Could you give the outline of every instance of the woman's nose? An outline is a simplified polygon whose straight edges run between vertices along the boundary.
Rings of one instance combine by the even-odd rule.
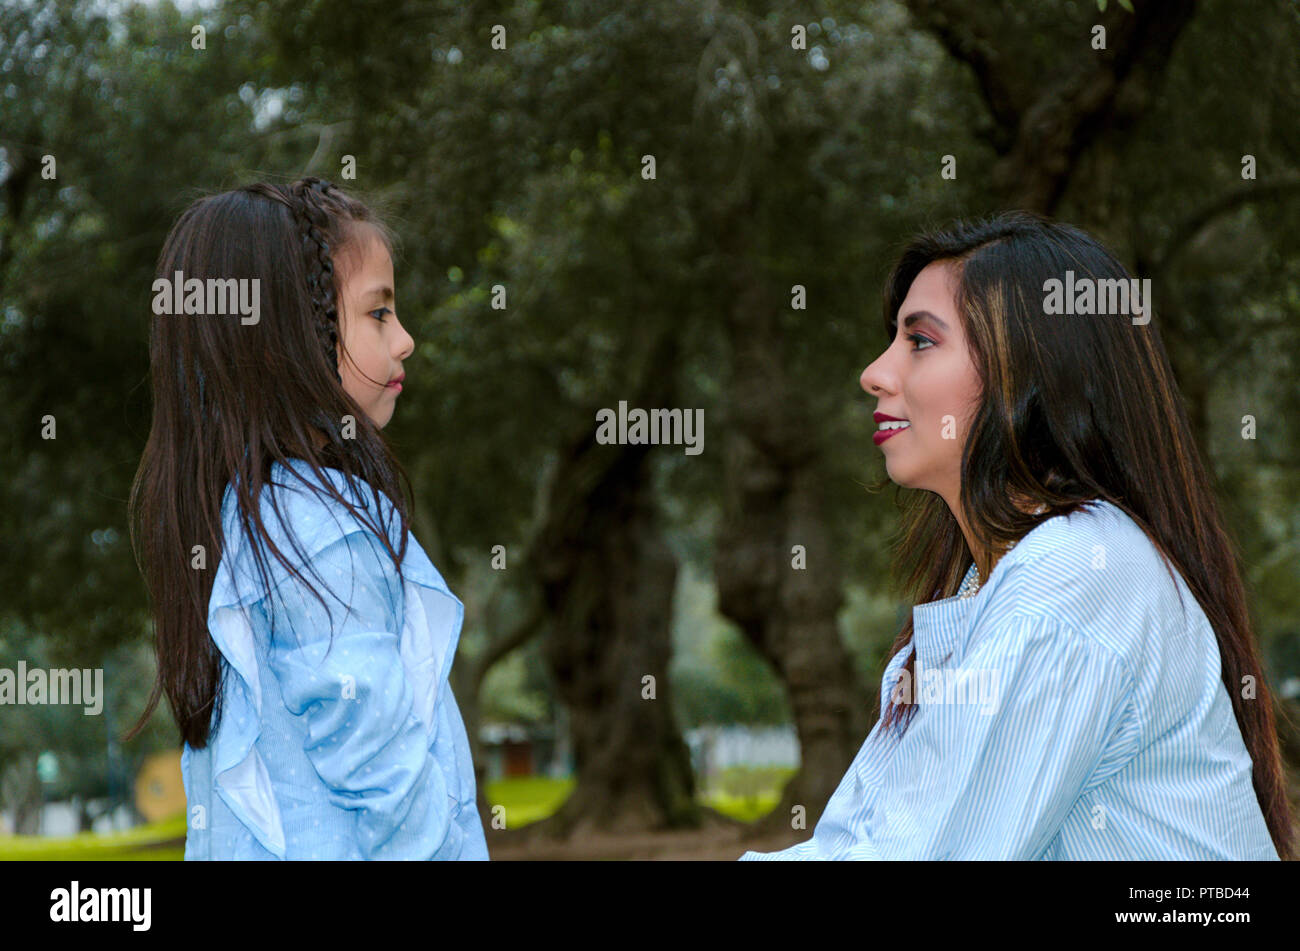
[[[864,391],[870,394],[874,394],[875,390],[884,388],[879,365],[881,360],[878,359],[864,369],[860,377],[860,385]]]

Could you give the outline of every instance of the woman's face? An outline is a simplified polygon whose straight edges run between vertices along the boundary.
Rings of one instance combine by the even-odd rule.
[[[343,345],[340,352],[339,371],[345,391],[356,401],[380,429],[392,418],[404,374],[401,362],[413,352],[414,342],[398,321],[395,309],[393,265],[388,251],[375,234],[370,233],[348,259],[341,283],[342,307],[340,313]]]
[[[980,385],[956,308],[957,271],[951,261],[928,264],[915,278],[899,310],[896,334],[890,346],[863,371],[859,382],[866,392],[877,397],[875,441],[884,455],[888,475],[897,485],[937,492],[956,511],[960,485],[960,466],[963,446],[980,399]],[[889,418],[905,420],[907,425],[881,422]]]

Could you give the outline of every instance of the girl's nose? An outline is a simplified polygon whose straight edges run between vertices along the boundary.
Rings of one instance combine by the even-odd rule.
[[[398,360],[403,361],[411,356],[414,350],[414,341],[412,336],[402,328],[402,334],[403,340],[399,351]]]

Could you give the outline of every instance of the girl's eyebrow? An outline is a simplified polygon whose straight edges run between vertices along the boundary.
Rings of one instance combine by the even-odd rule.
[[[392,288],[386,285],[379,285],[369,290],[365,293],[366,298],[376,297],[382,300],[393,300],[393,292]]]

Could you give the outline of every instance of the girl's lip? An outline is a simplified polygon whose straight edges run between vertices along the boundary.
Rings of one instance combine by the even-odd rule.
[[[873,414],[873,420],[877,423],[888,421],[896,421],[903,422],[907,420],[889,415],[879,411],[875,411]]]

